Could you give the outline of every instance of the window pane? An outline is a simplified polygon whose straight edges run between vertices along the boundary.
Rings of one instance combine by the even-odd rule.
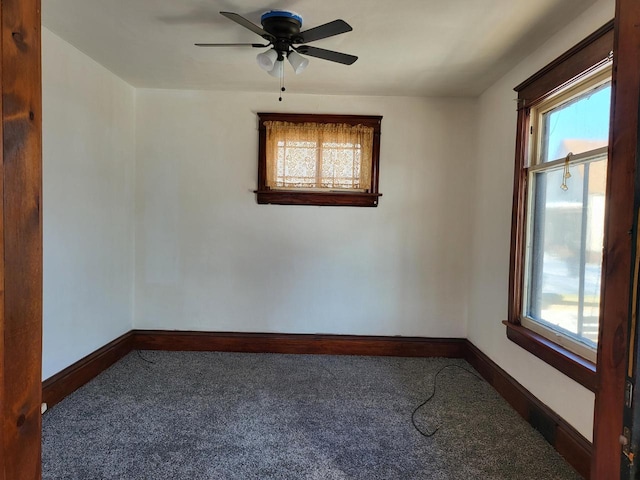
[[[571,176],[567,181],[568,190],[562,190],[563,169],[534,173],[533,220],[530,236],[529,260],[530,264],[528,294],[527,316],[593,346],[597,343],[604,222],[604,207],[606,175],[606,158],[573,166],[570,169]]]
[[[360,144],[327,142],[320,144],[309,141],[279,141],[277,145],[276,172],[276,186],[281,187],[316,188],[343,188],[354,189],[369,188],[361,184],[361,156],[362,149]],[[321,163],[318,169],[318,162],[320,157]]]
[[[607,83],[561,105],[543,114],[542,129],[542,141],[541,162],[546,162],[564,158],[569,153],[578,154],[602,147],[608,144],[611,85]]]
[[[322,155],[322,187],[327,188],[364,188],[360,184],[360,168],[361,150],[360,145],[350,144],[324,143]]]
[[[280,141],[278,145],[276,165],[276,185],[284,187],[288,186],[303,187],[316,187],[317,145],[315,142],[294,141]]]

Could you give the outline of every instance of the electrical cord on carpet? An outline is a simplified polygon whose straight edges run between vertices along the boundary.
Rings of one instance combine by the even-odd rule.
[[[483,381],[483,379],[473,371],[461,366],[453,364],[449,364],[442,367],[437,371],[434,377],[432,394],[430,394],[428,398],[414,409],[411,416],[411,420],[414,428],[423,436],[428,438],[431,437],[437,433],[440,427],[436,427],[432,432],[425,432],[420,429],[416,423],[415,418],[416,413],[424,406],[433,399],[436,394],[437,388],[437,383],[438,377],[445,369],[450,368],[457,368],[463,370],[477,378],[479,380]]]
[[[136,350],[137,353],[140,358],[141,359],[146,362],[151,364],[155,364],[157,362],[148,359],[143,356],[140,350]]]

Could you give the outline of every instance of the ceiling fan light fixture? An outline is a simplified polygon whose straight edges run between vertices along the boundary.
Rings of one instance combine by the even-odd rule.
[[[303,72],[307,67],[309,63],[309,60],[301,55],[294,51],[290,51],[288,55],[288,60],[294,70],[295,74],[299,74]]]
[[[278,60],[277,62],[276,60],[272,69],[268,71],[269,75],[270,75],[277,78],[281,78],[283,74],[284,70],[284,61],[282,60]]]
[[[294,12],[283,10],[270,10],[261,16],[261,26],[257,25],[237,13],[225,11],[220,11],[221,15],[260,36],[267,44],[257,43],[198,43],[194,45],[201,47],[235,47],[270,48],[266,51],[258,54],[256,58],[258,65],[270,75],[280,79],[280,86],[281,92],[285,92],[284,79],[284,58],[287,57],[295,73],[300,74],[306,69],[309,63],[308,59],[299,54],[297,50],[301,51],[304,55],[346,65],[352,65],[359,57],[316,47],[307,44],[315,41],[352,31],[352,27],[342,19],[338,19],[301,32],[302,22],[302,17]]]
[[[265,71],[270,72],[274,67],[276,63],[278,55],[275,49],[271,49],[265,52],[258,54],[256,58],[259,66]]]

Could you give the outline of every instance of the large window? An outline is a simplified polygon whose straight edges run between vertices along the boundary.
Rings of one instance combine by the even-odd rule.
[[[509,318],[507,332],[509,338],[591,389],[595,389],[595,365],[599,323],[607,165],[611,94],[611,78],[612,22],[599,30],[516,88],[519,103],[511,251]]]
[[[381,116],[316,115],[260,113],[259,118],[260,123],[259,168],[257,198],[260,203],[354,206],[377,206],[379,196],[378,185],[380,130]]]
[[[528,197],[526,242],[522,324],[595,363],[600,301],[600,287],[604,225],[604,211],[611,88],[610,69],[606,68],[603,72],[590,77],[531,109],[531,156],[527,171]]]

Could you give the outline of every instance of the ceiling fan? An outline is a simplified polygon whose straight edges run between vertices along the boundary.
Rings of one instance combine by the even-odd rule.
[[[343,20],[339,19],[333,21],[305,31],[300,31],[302,24],[302,17],[294,12],[279,10],[271,10],[261,16],[262,28],[238,14],[230,12],[220,12],[220,14],[259,35],[268,43],[195,43],[200,47],[245,47],[262,48],[271,47],[268,51],[258,54],[257,59],[259,66],[273,76],[282,77],[284,69],[284,58],[288,59],[296,74],[301,73],[309,63],[301,54],[347,65],[353,64],[359,57],[351,55],[308,45],[308,43],[351,31],[352,27]]]

